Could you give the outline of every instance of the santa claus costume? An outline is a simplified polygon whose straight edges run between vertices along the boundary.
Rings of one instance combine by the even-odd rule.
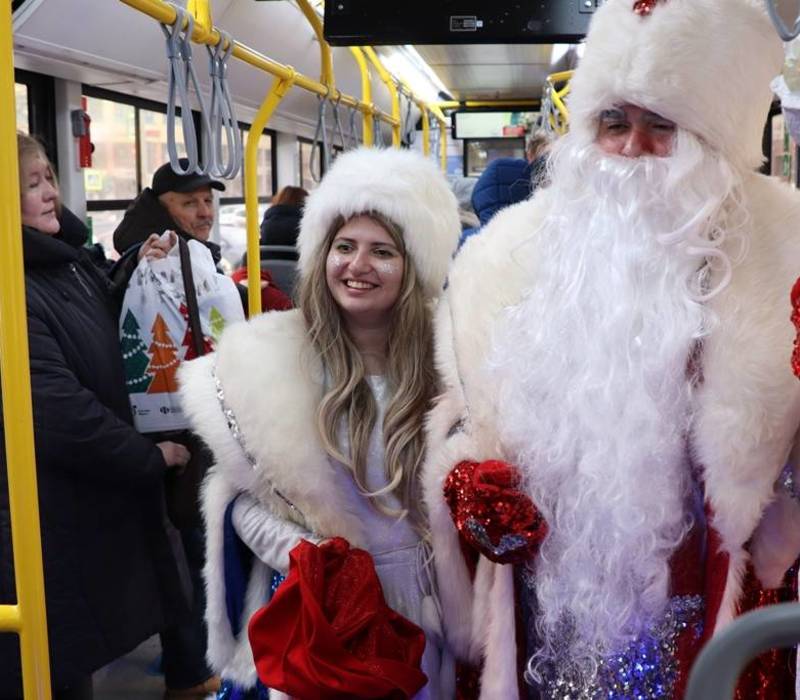
[[[781,69],[782,48],[759,0],[607,0],[594,16],[569,100],[570,132],[557,143],[550,164],[551,186],[499,215],[457,255],[437,316],[436,359],[447,389],[431,415],[424,481],[442,597],[446,634],[460,656],[482,666],[481,699],[680,697],[693,659],[702,644],[744,609],[778,599],[785,575],[800,552],[800,502],[782,486],[781,470],[798,471],[795,448],[800,417],[800,384],[792,371],[793,326],[790,293],[800,271],[800,195],[784,183],[758,174],[763,128],[771,100],[770,81]],[[675,123],[675,137],[668,157],[607,155],[594,144],[601,113],[628,104]],[[783,698],[786,660],[776,653],[749,678],[743,697]],[[482,553],[475,563],[468,544]]]

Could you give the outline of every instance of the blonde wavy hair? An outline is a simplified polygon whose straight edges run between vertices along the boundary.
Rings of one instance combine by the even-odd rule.
[[[366,378],[363,358],[348,332],[341,313],[331,294],[326,281],[326,260],[336,234],[348,221],[338,216],[329,229],[310,272],[299,284],[298,303],[307,324],[312,345],[326,371],[326,388],[317,412],[317,424],[323,445],[328,454],[349,467],[361,492],[382,512],[399,516],[407,513],[416,526],[424,530],[425,519],[418,490],[417,473],[424,456],[423,421],[436,390],[436,376],[433,364],[432,322],[431,311],[412,260],[408,255],[400,226],[378,212],[368,211],[358,216],[367,216],[386,230],[405,259],[400,295],[393,309],[386,367],[386,378],[391,397],[383,421],[384,459],[387,487],[371,493],[365,486],[368,443],[377,417],[377,407]],[[337,436],[343,421],[349,438],[350,455],[343,454]],[[388,506],[383,497],[391,493],[399,498],[404,512],[400,513]]]
[[[19,176],[21,179],[24,164],[31,158],[40,157],[47,165],[52,176],[52,181],[55,188],[59,193],[56,199],[55,206],[57,214],[61,215],[61,200],[60,189],[54,168],[46,153],[43,143],[33,136],[17,131],[17,143]]]

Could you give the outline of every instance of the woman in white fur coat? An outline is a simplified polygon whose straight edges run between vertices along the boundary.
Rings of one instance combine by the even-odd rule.
[[[222,692],[256,691],[257,677],[247,635],[247,620],[269,598],[270,572],[287,573],[290,551],[303,539],[316,543],[336,535],[372,553],[387,605],[424,629],[427,642],[421,666],[429,681],[416,698],[452,698],[454,679],[452,660],[444,649],[417,475],[423,456],[423,417],[436,388],[432,356],[432,301],[439,295],[460,231],[456,200],[434,162],[407,151],[362,149],[341,156],[306,202],[299,237],[299,309],[267,314],[226,330],[215,353],[184,365],[180,377],[182,400],[193,427],[213,450],[216,462],[205,483],[203,505],[208,531],[206,582],[208,593],[209,662],[227,681]],[[229,537],[232,531],[256,556],[246,567],[238,566]]]

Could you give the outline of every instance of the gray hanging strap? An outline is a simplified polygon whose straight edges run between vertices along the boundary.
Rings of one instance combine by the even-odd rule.
[[[175,6],[176,18],[172,27],[162,24],[161,26],[166,38],[166,51],[169,65],[167,114],[167,147],[172,169],[176,174],[183,175],[197,171],[198,162],[197,141],[186,81],[187,68],[185,66],[185,42],[181,35],[184,22],[189,21],[185,34],[190,44],[194,23],[193,16],[180,7]],[[184,142],[188,164],[184,170],[180,165],[175,136],[176,101],[180,103]]]
[[[323,97],[319,96],[318,118],[314,138],[310,159],[309,168],[312,179],[315,183],[319,183],[323,175],[329,164],[330,156],[327,138],[326,117],[326,112],[327,96]],[[317,158],[317,153],[321,145],[321,158]]]
[[[800,33],[800,17],[797,16],[791,29],[788,28],[781,17],[776,6],[777,0],[766,0],[767,9],[770,17],[781,39],[785,42],[789,42],[795,39]]]
[[[337,98],[333,103],[333,121],[331,142],[334,146],[337,133],[341,143],[342,151],[347,150],[347,145],[345,139],[345,135],[342,126],[339,109],[342,95],[339,92]]]
[[[351,108],[349,115],[349,130],[348,139],[351,143],[350,148],[358,148],[358,138],[356,126],[356,117],[359,111],[355,108]]]
[[[234,45],[230,34],[220,30],[220,41],[214,48],[208,47],[211,84],[211,95],[208,119],[210,128],[204,141],[207,154],[208,173],[214,176],[230,179],[235,178],[241,168],[242,156],[242,144],[241,133],[235,115],[226,74],[228,61]],[[228,159],[225,163],[222,146],[224,132],[228,150]]]

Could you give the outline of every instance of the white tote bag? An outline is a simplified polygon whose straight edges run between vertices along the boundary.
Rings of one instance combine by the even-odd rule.
[[[197,356],[190,326],[178,244],[164,258],[151,260],[143,257],[130,279],[124,298],[119,325],[120,340],[128,392],[136,428],[143,433],[185,429],[189,426],[178,398],[176,375],[180,362]],[[231,323],[244,320],[241,299],[233,281],[217,272],[210,251],[199,241],[189,240],[188,246],[203,338],[202,342],[205,352],[212,351],[224,328]]]

